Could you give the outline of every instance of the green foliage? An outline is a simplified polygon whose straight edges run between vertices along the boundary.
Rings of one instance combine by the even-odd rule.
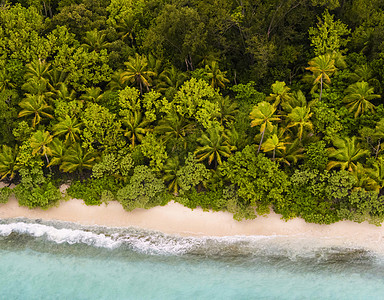
[[[163,181],[160,179],[156,178],[155,174],[146,166],[136,166],[133,174],[130,180],[129,184],[118,190],[117,195],[116,194],[117,199],[122,205],[126,210],[131,211],[136,208],[149,208],[161,204],[165,198],[164,196],[165,188]]]
[[[178,202],[189,208],[194,209],[200,206],[204,210],[213,209],[211,210],[215,211],[227,210],[227,199],[223,197],[223,191],[219,189],[220,190],[211,190],[199,193],[195,189],[191,189],[181,197],[177,197],[176,200]]]
[[[220,168],[221,175],[228,181],[235,186],[239,197],[238,201],[240,206],[254,207],[260,215],[269,212],[269,206],[272,204],[278,205],[284,201],[284,196],[289,185],[287,175],[279,169],[277,164],[273,162],[261,154],[258,155],[255,147],[247,146],[241,152],[237,152],[224,163]]]
[[[112,153],[107,153],[102,156],[101,161],[95,164],[92,169],[92,178],[100,178],[106,175],[108,176],[112,176],[119,180],[126,181],[134,165],[134,162],[131,154],[121,155],[116,155]]]
[[[204,164],[198,162],[196,158],[191,154],[189,154],[186,160],[184,165],[178,170],[176,175],[178,178],[179,185],[180,187],[179,194],[182,195],[193,188],[196,188],[200,190],[205,185],[207,181],[210,177],[210,171],[206,168]]]
[[[24,168],[20,169],[21,181],[13,190],[13,191],[21,206],[25,206],[31,209],[38,208],[47,209],[57,204],[58,201],[62,199],[62,196],[60,191],[49,178],[44,176],[42,169],[38,165],[30,168]]]
[[[234,87],[229,88],[236,93],[235,98],[239,103],[246,103],[254,105],[256,105],[260,102],[265,100],[265,94],[259,92],[254,88],[255,82],[251,81],[246,84],[239,84],[232,86]]]
[[[11,194],[13,193],[12,189],[9,189],[11,188],[4,186],[6,187],[0,188],[0,203],[7,203]]]
[[[287,201],[288,207],[278,207],[277,212],[281,213],[286,218],[298,216],[302,217],[305,221],[314,223],[327,224],[333,223],[339,221],[338,210],[342,207],[343,203],[347,202],[352,191],[355,181],[354,177],[349,173],[345,171],[336,172],[334,171],[330,173],[326,171],[320,172],[317,170],[308,170],[302,171],[296,170],[291,179],[291,186],[287,194]]]
[[[86,205],[101,205],[102,203],[114,200],[118,191],[122,186],[122,185],[116,182],[113,177],[106,175],[102,177],[88,179],[84,181],[77,181],[73,182],[67,190],[68,196],[79,199],[83,199]]]
[[[346,25],[339,20],[334,21],[334,16],[332,15],[326,10],[322,16],[323,20],[318,17],[317,29],[312,27],[309,29],[309,33],[311,44],[314,48],[314,52],[316,56],[321,55],[328,53],[333,53],[337,52],[342,51],[347,44],[349,39],[344,37],[350,34],[350,30],[348,29]]]
[[[217,92],[205,81],[192,78],[192,79],[184,83],[176,94],[172,103],[179,114],[184,117],[194,119],[202,126],[207,129],[218,123],[215,117],[220,112],[217,103],[215,103],[218,96]]]
[[[307,169],[312,170],[316,169],[320,171],[322,171],[326,168],[328,161],[328,152],[326,149],[326,145],[324,141],[318,141],[320,142],[315,142],[310,144],[306,147],[304,159],[304,167]]]

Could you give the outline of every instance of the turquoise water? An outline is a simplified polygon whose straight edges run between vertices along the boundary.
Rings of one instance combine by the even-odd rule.
[[[249,237],[207,238],[180,237],[134,229],[115,229],[99,227],[82,227],[71,223],[33,222],[22,220],[0,221],[0,299],[384,299],[384,261],[380,255],[363,249],[335,247],[326,242],[293,238],[282,236],[269,237],[259,236]]]

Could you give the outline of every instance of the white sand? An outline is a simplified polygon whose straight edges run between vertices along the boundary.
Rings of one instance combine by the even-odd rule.
[[[339,240],[337,244],[368,247],[376,250],[380,249],[384,251],[384,228],[369,224],[365,222],[360,224],[349,221],[344,221],[329,225],[310,224],[299,218],[287,221],[281,220],[279,215],[272,213],[266,216],[259,216],[254,220],[238,221],[234,220],[231,214],[226,212],[209,212],[198,209],[192,210],[174,202],[162,207],[156,207],[148,210],[142,209],[136,209],[131,212],[126,212],[118,202],[112,202],[105,206],[86,206],[82,200],[74,199],[61,202],[58,207],[53,207],[47,210],[36,209],[32,210],[24,207],[20,207],[16,199],[12,197],[7,204],[0,204],[0,218],[4,219],[9,218],[23,217],[32,219],[57,220],[74,222],[84,225],[100,225],[112,227],[127,227],[131,226],[160,231],[165,233],[189,236],[220,236],[243,235],[278,235],[314,238],[314,244],[317,239],[326,239]]]

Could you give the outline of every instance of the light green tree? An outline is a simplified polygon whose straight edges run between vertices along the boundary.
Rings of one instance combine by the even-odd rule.
[[[328,161],[327,169],[329,170],[336,167],[340,167],[343,170],[348,169],[346,170],[351,171],[356,170],[358,161],[369,154],[369,151],[360,147],[360,145],[357,141],[355,135],[351,138],[341,138],[337,137],[332,140],[334,147],[329,149],[329,158],[334,160]]]
[[[18,117],[23,117],[33,115],[32,123],[33,129],[38,124],[39,124],[42,118],[48,118],[53,119],[53,116],[48,112],[53,109],[52,108],[52,107],[48,105],[45,101],[42,96],[36,95],[27,95],[27,97],[22,100],[19,104],[19,106],[23,109],[19,112]]]
[[[323,84],[330,84],[331,82],[330,76],[336,71],[335,61],[330,54],[324,54],[326,55],[321,55],[315,58],[309,62],[310,66],[305,69],[312,72],[314,78],[312,91],[315,91],[319,84],[320,88],[319,100],[321,100],[323,88]]]
[[[13,148],[6,145],[2,145],[2,147],[0,151],[0,176],[1,176],[0,180],[4,180],[8,175],[10,180],[14,178],[21,166],[21,163],[17,160],[18,154],[19,151],[17,145]]]
[[[381,96],[374,93],[374,89],[369,87],[368,83],[364,81],[360,81],[362,82],[357,82],[349,86],[346,90],[347,95],[344,97],[343,101],[350,112],[355,112],[354,116],[357,118],[360,114],[364,114],[367,110],[372,112],[375,110],[375,106],[370,102],[371,100],[381,98]]]
[[[272,131],[273,127],[273,122],[276,121],[280,121],[280,117],[274,115],[276,108],[272,105],[266,101],[262,101],[264,102],[260,102],[257,106],[254,106],[250,114],[250,118],[252,119],[251,123],[251,127],[258,126],[260,125],[261,140],[260,141],[257,153],[259,153],[261,148],[266,130],[270,132]]]
[[[201,146],[198,147],[194,153],[200,162],[201,161],[208,160],[208,164],[211,164],[214,160],[215,164],[217,168],[217,164],[222,165],[222,158],[226,157],[226,158],[230,157],[232,151],[236,148],[229,144],[229,140],[227,136],[223,133],[220,127],[212,127],[207,130],[206,133],[202,133],[202,135],[197,140]]]

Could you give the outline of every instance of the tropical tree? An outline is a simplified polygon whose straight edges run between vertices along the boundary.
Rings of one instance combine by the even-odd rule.
[[[47,155],[51,155],[51,151],[48,145],[51,143],[53,138],[48,131],[37,130],[31,137],[30,140],[30,145],[33,149],[32,154],[34,155],[38,153],[39,153],[43,156],[45,156],[48,166],[49,164],[49,160]]]
[[[273,155],[272,160],[275,160],[276,154],[276,150],[285,150],[286,146],[285,145],[286,143],[281,140],[277,135],[278,134],[274,134],[266,140],[262,146],[262,150],[265,152],[268,152],[273,151]]]
[[[4,91],[8,89],[12,89],[16,87],[16,86],[12,81],[12,77],[5,69],[1,69],[3,70],[0,70],[0,92]]]
[[[290,87],[286,86],[285,82],[276,81],[271,87],[272,87],[272,91],[273,93],[269,95],[266,99],[268,101],[274,101],[273,105],[277,108],[280,104],[282,105],[294,99],[293,98],[292,93],[290,93]]]
[[[1,176],[0,180],[4,180],[8,175],[10,180],[11,180],[15,177],[17,170],[19,170],[21,166],[20,161],[19,163],[17,159],[19,151],[18,146],[13,147],[13,148],[6,145],[2,145],[2,148],[0,152],[0,176]]]
[[[155,76],[156,74],[148,69],[148,61],[145,55],[140,56],[137,52],[134,57],[130,57],[128,61],[124,63],[126,67],[126,70],[120,74],[120,81],[123,85],[126,82],[135,83],[139,88],[141,96],[143,93],[143,87],[148,91],[151,84],[151,76]]]
[[[80,96],[80,99],[85,101],[87,102],[91,102],[96,103],[100,101],[103,97],[103,94],[101,88],[97,87],[90,87],[85,90],[85,93]]]
[[[200,162],[201,161],[208,159],[208,164],[211,164],[214,160],[215,164],[215,167],[217,167],[217,164],[222,165],[222,157],[230,157],[232,151],[235,150],[235,147],[229,144],[228,137],[223,133],[221,128],[217,126],[210,128],[204,133],[197,140],[201,146],[198,147],[194,153]]]
[[[36,125],[40,123],[40,122],[43,117],[53,119],[53,116],[49,113],[46,111],[52,110],[52,107],[48,105],[45,101],[42,96],[38,95],[27,95],[27,97],[22,100],[19,104],[19,106],[23,109],[19,112],[18,117],[22,117],[26,116],[33,115],[32,124],[32,125],[34,129]]]
[[[299,160],[304,158],[304,149],[300,140],[298,138],[290,142],[286,142],[284,146],[286,146],[284,148],[280,149],[276,148],[276,161],[283,163],[289,166],[291,166],[291,164],[296,164]]]
[[[77,118],[74,117],[72,118],[66,114],[65,119],[59,119],[59,123],[55,124],[52,128],[54,135],[52,136],[60,136],[65,135],[65,143],[67,144],[74,143],[80,139],[81,128],[82,124],[78,122]]]
[[[55,68],[49,72],[48,77],[49,80],[48,85],[52,92],[53,91],[54,92],[60,88],[62,84],[66,84],[67,83],[68,75],[70,75],[66,72],[62,70],[59,70]]]
[[[354,116],[356,118],[361,114],[362,114],[368,110],[374,112],[375,107],[370,101],[381,97],[380,95],[374,94],[374,89],[369,87],[368,83],[364,81],[360,81],[362,82],[357,82],[349,86],[346,90],[347,95],[345,96],[343,100],[350,112],[355,112]]]
[[[348,169],[346,170],[351,171],[356,170],[357,166],[356,163],[365,156],[369,155],[369,151],[361,148],[359,143],[357,141],[355,135],[351,138],[347,137],[348,138],[341,138],[337,137],[332,140],[334,147],[329,149],[329,159],[335,159],[328,162],[327,169],[329,170],[336,167],[340,167],[343,170]]]
[[[226,73],[227,72],[222,72],[219,68],[218,64],[216,61],[212,61],[210,65],[206,65],[205,68],[208,77],[211,83],[211,87],[214,88],[220,87],[223,88],[225,87],[225,83],[229,83],[230,81],[225,77]]]
[[[194,125],[186,120],[186,119],[175,112],[168,114],[164,119],[161,119],[156,127],[155,126],[154,132],[160,134],[164,136],[166,141],[172,140],[176,141],[173,146],[173,151],[177,145],[177,141],[182,141],[185,150],[187,145],[186,136],[194,131]]]
[[[110,44],[109,43],[105,41],[106,34],[99,32],[96,28],[91,31],[88,31],[85,33],[84,42],[85,43],[80,46],[82,47],[90,52],[94,51],[98,52],[103,49],[107,48]]]
[[[301,141],[304,130],[306,128],[312,131],[313,129],[313,125],[310,119],[312,115],[310,111],[310,107],[295,107],[292,111],[292,112],[288,114],[288,118],[290,121],[287,127],[287,128],[294,127],[298,127],[298,136],[300,141]]]
[[[164,174],[162,178],[164,182],[168,183],[168,190],[173,192],[174,195],[178,195],[179,187],[178,177],[178,173],[180,166],[180,161],[178,156],[168,158],[166,162],[163,167],[163,170]]]
[[[79,171],[80,177],[83,178],[83,169],[92,169],[93,165],[97,162],[98,153],[94,151],[82,148],[80,144],[76,143],[70,148],[66,151],[62,159],[62,163],[60,167],[60,170],[71,173],[75,171]]]
[[[188,78],[188,77],[185,73],[180,71],[175,67],[172,64],[171,68],[169,68],[165,69],[162,73],[160,73],[158,82],[156,87],[157,91],[163,93],[167,92],[166,95],[170,95],[172,97],[182,85]]]
[[[129,112],[127,116],[122,119],[122,122],[125,127],[124,130],[124,136],[128,137],[133,147],[137,144],[136,143],[141,141],[145,135],[145,134],[151,130],[147,126],[151,123],[143,116],[142,112],[138,111],[133,111],[135,112]]]
[[[276,108],[272,105],[265,101],[263,101],[253,108],[250,114],[250,118],[252,119],[251,123],[251,127],[261,125],[260,128],[261,138],[257,153],[259,153],[263,142],[264,135],[266,130],[271,131],[272,131],[273,127],[272,121],[279,121],[280,119],[279,117],[274,115]]]
[[[375,181],[381,190],[384,186],[384,157],[380,156],[373,162],[372,167],[372,168],[367,169],[367,172],[370,177],[375,180]]]
[[[51,71],[50,67],[50,63],[48,63],[44,60],[38,59],[26,64],[26,71],[24,76],[27,81],[34,79],[41,80],[47,83],[48,83],[49,77]]]
[[[373,179],[371,175],[375,175],[373,171],[364,167],[360,162],[357,162],[356,167],[353,171],[352,173],[356,180],[355,186],[356,184],[357,188],[354,189],[358,189],[373,190],[379,192],[381,187],[379,183],[374,179]]]
[[[54,138],[50,144],[48,146],[50,150],[51,161],[50,162],[48,165],[48,167],[61,164],[63,160],[66,148],[65,147],[64,143],[58,138]]]
[[[229,96],[224,96],[226,97],[219,97],[217,103],[219,107],[219,112],[217,116],[220,121],[221,126],[222,125],[228,125],[233,122],[235,121],[235,117],[238,112],[239,112],[237,103],[230,100]]]
[[[313,92],[317,87],[319,85],[320,85],[320,89],[319,100],[321,100],[323,88],[323,83],[330,84],[331,82],[330,76],[336,71],[335,62],[331,55],[329,54],[324,54],[326,55],[321,55],[315,58],[309,62],[310,67],[307,67],[306,70],[308,70],[312,72],[315,79],[314,78],[313,84],[314,86],[312,90]]]
[[[54,99],[55,97],[55,100],[67,102],[73,101],[76,97],[76,92],[73,90],[69,90],[67,85],[64,83],[60,83],[57,90],[56,89],[54,90],[55,94]]]

